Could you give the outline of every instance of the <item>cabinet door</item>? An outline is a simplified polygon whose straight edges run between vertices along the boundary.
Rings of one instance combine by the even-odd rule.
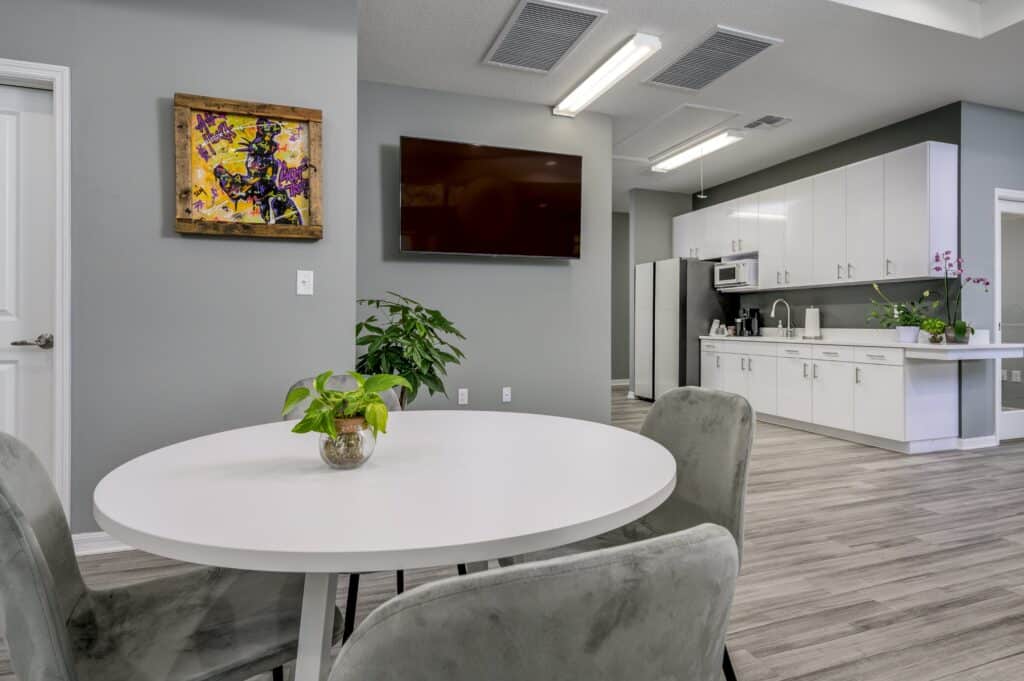
[[[905,440],[904,383],[902,366],[865,364],[855,365],[854,416],[854,430],[859,433],[901,441]]]
[[[778,396],[778,361],[776,357],[756,356],[747,358],[747,397],[756,413],[773,415],[777,414]]]
[[[930,269],[930,218],[928,188],[928,144],[920,144],[884,155],[884,275],[889,278],[926,277],[933,275]]]
[[[745,356],[730,354],[719,354],[721,384],[720,389],[724,391],[741,395],[749,399]]]
[[[690,258],[695,257],[694,233],[692,228],[693,224],[693,212],[673,217],[673,234],[672,238],[673,250],[673,257],[680,258]]]
[[[758,195],[754,194],[737,200],[733,214],[734,224],[737,237],[738,252],[744,253],[757,251],[759,247],[758,235],[759,231]]]
[[[854,281],[876,281],[884,276],[885,261],[884,248],[884,197],[885,187],[884,156],[854,164],[846,167],[846,226],[847,278]]]
[[[813,225],[814,221],[813,206],[813,179],[807,178],[786,185],[786,203],[787,207],[785,229],[785,266],[783,272],[783,283],[792,286],[803,286],[813,283],[814,278]]]
[[[785,231],[787,218],[786,207],[786,194],[785,187],[777,187],[758,194],[759,283],[760,288],[777,288],[782,285],[785,253]]]
[[[667,391],[681,386],[680,356],[681,342],[685,342],[680,336],[681,294],[681,271],[682,261],[676,258],[655,262],[654,316],[653,326],[654,340],[654,398],[658,399]]]
[[[728,203],[722,203],[711,206],[703,211],[707,214],[705,228],[704,244],[706,252],[702,251],[701,258],[706,259],[718,258],[731,254],[731,225],[729,217]]]
[[[797,357],[778,357],[777,386],[778,403],[777,408],[777,416],[807,422],[811,422],[813,418],[812,397],[811,360]]]
[[[847,279],[847,253],[846,236],[847,224],[845,168],[841,168],[813,178],[813,253],[814,282],[820,284],[833,283]]]
[[[732,255],[741,252],[739,240],[740,225],[739,220],[740,204],[739,200],[735,199],[723,204],[723,214],[722,218],[724,225],[722,236],[726,255]]]
[[[687,214],[688,218],[687,229],[692,233],[689,240],[694,249],[692,257],[701,258],[708,258],[707,235],[707,210],[701,210]]]
[[[853,406],[854,384],[854,367],[852,363],[838,362],[814,361],[812,366],[813,386],[813,423],[832,428],[847,430],[854,430],[854,410]]]
[[[715,352],[706,351],[702,351],[701,356],[701,387],[716,390],[722,390],[721,369],[720,365],[722,356]]]

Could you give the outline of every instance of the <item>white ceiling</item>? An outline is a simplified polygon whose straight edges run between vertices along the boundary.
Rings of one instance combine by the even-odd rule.
[[[417,87],[553,105],[634,32],[659,34],[664,49],[590,107],[612,117],[615,145],[613,204],[617,210],[626,210],[628,190],[633,187],[688,192],[697,190],[697,163],[665,175],[650,174],[649,165],[621,157],[648,157],[690,137],[724,127],[737,127],[768,113],[794,119],[782,128],[754,131],[743,141],[705,159],[705,185],[711,186],[954,101],[967,100],[1024,111],[1023,24],[1013,25],[982,40],[826,0],[575,0],[580,3],[609,10],[608,15],[551,74],[541,75],[482,65],[481,60],[518,0],[364,0],[360,33],[360,78]],[[771,48],[697,93],[649,85],[643,82],[698,43],[718,24],[785,39],[783,44]]]

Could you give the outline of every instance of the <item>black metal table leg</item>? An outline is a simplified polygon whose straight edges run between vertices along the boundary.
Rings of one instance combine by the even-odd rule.
[[[738,681],[732,665],[727,646],[724,648],[723,665],[723,671],[726,681]]]
[[[405,588],[404,571],[399,569],[396,573],[396,590],[398,594],[402,594],[404,592]]]
[[[466,564],[465,563],[461,563],[457,565],[458,574],[461,576],[465,576],[468,573]]]
[[[272,670],[272,677],[273,681],[284,681],[284,672],[283,667],[280,666]]]
[[[353,573],[349,575],[349,581],[347,593],[345,617],[343,625],[343,633],[342,642],[346,642],[353,632],[357,603],[360,573]]]

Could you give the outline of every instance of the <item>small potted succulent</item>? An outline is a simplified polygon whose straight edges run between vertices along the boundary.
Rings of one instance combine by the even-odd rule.
[[[948,250],[943,252],[936,252],[934,256],[933,271],[944,275],[944,289],[945,305],[947,317],[945,333],[947,342],[951,343],[964,344],[968,343],[975,330],[971,325],[960,317],[963,290],[969,285],[981,286],[987,294],[992,284],[988,278],[965,276],[964,259],[961,257],[953,258],[952,251]],[[950,278],[960,282],[960,286],[956,287],[951,292],[950,283]]]
[[[379,393],[397,386],[409,387],[408,381],[400,376],[385,374],[367,377],[355,372],[348,372],[358,385],[355,389],[348,391],[330,390],[325,385],[334,372],[328,371],[317,376],[313,385],[315,395],[302,417],[291,431],[297,433],[317,432],[321,434],[319,442],[320,455],[324,462],[333,468],[348,469],[359,467],[369,459],[373,452],[378,434],[386,432],[389,409]],[[281,415],[286,414],[311,396],[311,391],[302,385],[291,390],[286,397]]]
[[[928,313],[934,310],[940,304],[938,300],[931,300],[931,291],[925,290],[917,300],[899,303],[892,300],[883,292],[878,284],[874,282],[873,287],[880,299],[871,299],[872,310],[868,315],[868,321],[877,321],[882,328],[896,329],[899,342],[904,343],[917,343],[921,325],[928,317]]]
[[[921,330],[928,334],[931,343],[940,343],[944,342],[945,338],[946,322],[941,319],[932,317],[924,320],[921,325]]]

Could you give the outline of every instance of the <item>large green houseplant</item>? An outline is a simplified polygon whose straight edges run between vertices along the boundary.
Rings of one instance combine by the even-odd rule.
[[[448,364],[459,364],[466,355],[449,340],[466,338],[439,310],[428,308],[417,301],[390,291],[388,298],[359,300],[360,304],[372,309],[371,315],[356,325],[356,345],[364,350],[357,360],[357,370],[364,373],[396,374],[405,378],[409,385],[403,385],[399,397],[403,408],[415,400],[421,388],[425,387],[431,395],[438,393],[448,396],[443,381]]]

